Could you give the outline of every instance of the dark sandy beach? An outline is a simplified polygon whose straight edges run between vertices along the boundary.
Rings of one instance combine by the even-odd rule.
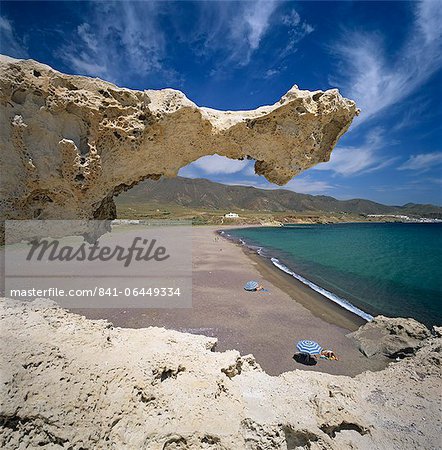
[[[105,318],[113,322],[115,326],[137,328],[153,326],[169,328],[185,332],[218,337],[217,350],[237,349],[244,355],[251,353],[266,372],[273,375],[296,369],[312,370],[353,376],[366,370],[378,370],[385,366],[386,360],[368,359],[360,353],[346,334],[356,329],[366,321],[347,311],[276,268],[259,256],[238,245],[217,236],[215,232],[219,227],[195,227],[193,247],[193,307],[189,309],[111,309],[101,310],[85,309],[77,311],[89,318]],[[333,349],[339,356],[339,361],[320,360],[316,366],[308,367],[295,362],[292,358],[296,350],[295,345],[299,339],[312,339],[317,341],[325,348]],[[246,292],[243,288],[244,283],[251,279],[260,280],[269,292]]]

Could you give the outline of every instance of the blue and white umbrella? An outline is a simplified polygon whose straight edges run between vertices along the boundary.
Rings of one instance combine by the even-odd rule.
[[[298,350],[302,353],[307,353],[311,355],[317,354],[321,354],[322,348],[317,342],[309,340],[302,340],[298,342],[296,346]]]
[[[244,289],[248,291],[252,291],[257,289],[259,285],[260,284],[256,281],[252,280],[253,281],[249,281],[244,285]]]

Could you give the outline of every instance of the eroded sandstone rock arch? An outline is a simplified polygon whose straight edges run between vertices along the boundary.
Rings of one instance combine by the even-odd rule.
[[[336,89],[325,91],[303,91],[294,86],[276,104],[249,111],[221,111],[197,106],[178,91],[172,89],[136,91],[118,87],[102,80],[63,74],[35,61],[0,57],[1,118],[0,133],[2,174],[1,193],[2,219],[66,219],[115,218],[113,196],[144,179],[176,175],[179,169],[204,155],[217,154],[235,159],[251,158],[256,160],[255,171],[274,183],[283,184],[302,171],[328,159],[338,139],[347,130],[358,111],[353,101],[343,98]]]

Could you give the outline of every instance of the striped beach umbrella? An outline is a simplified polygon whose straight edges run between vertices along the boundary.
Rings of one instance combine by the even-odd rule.
[[[321,354],[322,348],[317,342],[309,340],[302,340],[298,342],[296,346],[298,350],[302,353],[307,353],[311,355],[317,354]]]
[[[248,291],[252,291],[257,289],[259,285],[260,284],[256,281],[253,280],[249,281],[244,285],[244,289]]]

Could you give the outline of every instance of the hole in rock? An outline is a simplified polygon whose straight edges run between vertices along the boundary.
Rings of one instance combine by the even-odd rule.
[[[33,218],[35,219],[40,218],[41,215],[43,211],[41,210],[43,209],[38,209],[34,210],[33,214]]]
[[[53,79],[52,83],[55,87],[59,87],[64,88],[68,90],[72,90],[75,91],[79,89],[71,82],[68,79],[64,78],[58,77],[54,79]]]
[[[176,379],[179,374],[180,373],[186,371],[185,367],[179,366],[175,369],[169,369],[165,368],[161,369],[155,369],[153,372],[154,378],[159,381],[162,382],[166,381],[168,379],[173,378],[171,379]]]
[[[85,136],[80,138],[79,146],[78,147],[81,155],[87,155],[89,152],[89,147],[87,139]],[[84,162],[81,163],[84,164]]]
[[[282,429],[284,433],[287,447],[288,450],[294,450],[300,448],[310,448],[312,442],[315,442],[319,439],[316,435],[310,432],[301,430],[295,430],[289,426],[283,426]]]
[[[110,96],[109,92],[108,92],[105,90],[99,89],[98,92],[102,95],[107,98],[111,97]]]
[[[217,182],[227,185],[260,185],[267,186],[266,181],[255,173],[255,161],[251,155],[239,156],[237,160],[215,154],[210,156],[204,156],[181,168],[177,177],[167,178],[157,174],[150,174],[129,185],[121,185],[114,188],[113,194],[115,198],[118,219],[159,220],[163,219],[190,220],[194,224],[222,224],[224,216],[232,207],[224,191],[231,188],[234,192],[235,200],[240,210],[247,210],[247,214],[258,214],[255,207],[263,207],[259,213],[267,214],[270,218],[271,212],[264,203],[254,204],[253,199],[236,194],[237,187],[220,186]],[[115,129],[114,134],[118,138],[121,134]],[[252,195],[254,187],[248,187]]]
[[[210,435],[206,435],[202,437],[201,442],[203,444],[214,446],[220,442],[220,438],[216,436]]]
[[[362,435],[368,434],[368,430],[356,423],[351,423],[343,421],[338,425],[324,425],[320,427],[322,431],[328,435],[332,438],[335,438],[337,433],[347,430],[350,431],[355,431]]]
[[[11,99],[14,103],[18,104],[22,104],[25,102],[26,98],[27,95],[25,90],[23,89],[18,89],[20,90],[16,90],[12,95]]]
[[[51,197],[47,194],[43,192],[42,192],[35,194],[32,198],[33,202],[46,203],[52,203],[53,201]]]

